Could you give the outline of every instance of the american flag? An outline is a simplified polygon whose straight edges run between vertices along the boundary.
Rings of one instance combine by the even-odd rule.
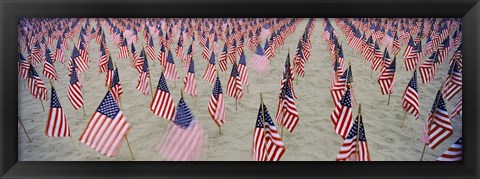
[[[440,89],[437,93],[436,97],[429,115],[426,121],[422,138],[422,142],[427,143],[430,148],[434,149],[441,143],[453,134],[453,130],[450,122],[449,115],[447,111],[446,107],[441,90]]]
[[[437,51],[439,52],[438,57],[439,55],[439,62],[442,63],[443,63],[444,59],[446,59],[450,50],[449,44],[450,44],[449,42],[449,38],[446,38],[438,47]]]
[[[227,70],[227,58],[228,56],[227,45],[226,42],[223,48],[222,52],[219,59],[219,63],[220,71],[223,72]]]
[[[103,43],[103,41],[101,45],[100,43],[100,57],[98,61],[99,73],[99,74],[102,73],[106,72],[108,68],[108,58]]]
[[[283,155],[286,149],[281,137],[277,130],[277,129],[271,117],[265,104],[260,104],[260,105],[255,127],[254,130],[253,142],[252,151],[252,156],[253,160],[258,161],[279,161]]]
[[[450,116],[450,119],[452,119],[457,115],[462,115],[462,97],[460,97],[452,112]]]
[[[284,126],[292,133],[299,121],[299,119],[295,102],[295,99],[290,88],[290,83],[288,82],[283,84],[283,88],[279,97],[279,99],[276,117],[276,122],[281,125]],[[287,74],[287,78],[289,81],[289,75],[291,74]]]
[[[372,62],[374,58],[374,53],[375,45],[373,41],[372,36],[370,36],[367,40],[366,44],[363,50],[362,49],[362,54],[363,58],[370,62]]]
[[[213,52],[212,51],[208,66],[203,77],[203,79],[212,84],[215,82],[215,78],[217,74],[215,63],[215,56]]]
[[[238,54],[242,54],[244,51],[244,35],[241,35],[239,42],[236,48],[236,51]]]
[[[37,63],[41,63],[43,59],[42,57],[42,53],[41,53],[42,51],[40,50],[40,46],[38,42],[36,42],[36,43],[33,47],[31,51],[29,61],[31,61],[35,67]]]
[[[167,84],[164,76],[162,72],[161,74],[157,88],[157,89],[151,103],[150,108],[151,111],[158,116],[171,120],[173,119],[175,110],[175,106],[172,99],[171,94],[168,89],[168,85]]]
[[[462,70],[462,62],[463,64],[462,55],[462,44],[460,44],[457,49],[454,53],[449,63],[450,63],[450,65],[454,62],[452,61],[456,61],[457,65],[458,65],[460,73]]]
[[[65,63],[64,52],[62,46],[61,47],[62,42],[62,38],[58,38],[58,41],[56,46],[56,50],[54,54],[54,58],[59,61],[63,64]]]
[[[110,87],[110,90],[115,100],[120,104],[120,95],[123,94],[123,89],[121,85],[118,70],[118,68],[116,68],[113,74],[112,82],[109,87]]]
[[[227,89],[227,95],[236,99],[240,99],[242,97],[243,93],[242,83],[241,82],[238,70],[238,67],[236,63],[234,63],[232,69],[230,77],[228,82]]]
[[[267,59],[269,59],[273,57],[273,53],[272,50],[274,49],[270,48],[270,44],[269,46],[268,40],[265,41],[264,49],[265,55]]]
[[[184,59],[182,59],[184,62],[183,70],[184,70],[188,69],[190,61],[193,57],[193,44],[190,44],[189,48],[188,48],[186,56],[184,56]]]
[[[117,104],[109,90],[99,106],[94,113],[84,131],[80,137],[79,141],[90,147],[100,153],[109,157],[113,157],[117,154],[120,147],[123,142],[123,140],[131,126]]]
[[[386,34],[382,40],[381,43],[382,44],[388,48],[391,49],[391,48],[394,38],[392,33],[389,29]]]
[[[419,99],[418,90],[417,76],[417,72],[418,71],[414,70],[412,79],[411,79],[406,88],[402,98],[402,104],[403,110],[410,113],[414,115],[417,120],[419,116],[419,104],[418,97]]]
[[[462,161],[462,148],[463,144],[462,137],[461,137],[444,152],[437,160],[438,161]]]
[[[218,43],[218,37],[216,33],[215,32],[213,39],[212,47],[212,51],[217,54],[218,52],[218,47],[217,49]]]
[[[162,44],[158,55],[158,59],[161,65],[164,66],[165,66],[165,64],[167,60],[167,55],[168,55],[166,50],[164,44]]]
[[[46,126],[45,133],[47,136],[54,137],[66,137],[71,136],[71,132],[64,113],[59,101],[58,98],[56,91],[53,86],[52,86],[50,110]]]
[[[114,70],[113,66],[113,62],[111,58],[110,57],[107,63],[107,69],[105,78],[106,86],[110,86],[112,82]]]
[[[131,51],[132,55],[130,60],[132,67],[135,67],[135,65],[139,60],[143,61],[143,59],[139,59],[139,55],[135,47],[133,42],[131,45]]]
[[[445,87],[443,88],[443,92],[445,95],[445,99],[449,100],[453,99],[454,96],[459,93],[462,87],[462,75],[459,71],[457,64],[457,62],[455,62],[450,66],[450,70],[448,72],[445,82]]]
[[[81,39],[79,44],[78,46],[78,50],[80,54],[80,56],[83,62],[84,61],[87,65],[87,69],[90,62],[88,48],[87,44],[88,45],[85,41],[82,34],[81,36],[80,34]]]
[[[30,62],[30,65],[28,73],[28,87],[30,92],[33,96],[36,99],[47,100],[47,90],[45,86],[35,69],[33,65]]]
[[[238,66],[238,70],[240,78],[241,83],[246,86],[250,85],[249,84],[248,73],[247,65],[246,64],[246,57],[244,53],[244,51],[242,51],[241,55],[240,53],[240,58]]]
[[[337,156],[336,161],[370,161],[370,157],[363,122],[360,114],[354,121],[352,126],[349,131],[349,132],[344,141]]]
[[[378,69],[381,65],[383,61],[383,55],[381,50],[379,46],[378,47],[378,43],[375,43],[374,53],[374,57],[371,63],[371,69],[374,71],[378,70]]]
[[[76,67],[74,68],[77,68],[79,72],[83,72],[87,70],[88,69],[88,65],[86,61],[85,62],[81,56],[80,52],[78,51],[76,47],[74,47],[72,53],[71,59],[68,64],[67,67],[69,69],[71,69],[72,64],[71,64],[74,60]]]
[[[161,142],[155,147],[167,160],[180,161],[196,160],[200,159],[200,155],[205,144],[207,138],[204,134],[203,128],[201,126],[198,120],[196,120],[185,102],[183,98],[181,98],[178,104],[177,109],[173,123],[167,132],[163,136]]]
[[[150,74],[149,70],[148,61],[146,57],[147,56],[144,56],[144,60],[142,66],[142,70],[139,77],[138,77],[136,89],[143,93],[144,95],[148,95],[149,93],[148,87],[149,87]]]
[[[198,94],[196,86],[195,73],[195,67],[193,59],[190,59],[189,67],[186,75],[183,82],[184,82],[184,91],[194,97],[197,97]]]
[[[177,45],[176,49],[175,47],[176,58],[183,60],[184,60],[183,47],[183,40],[181,39],[182,37],[182,31],[181,31]]]
[[[249,65],[252,69],[258,73],[263,73],[269,70],[270,68],[268,62],[268,60],[264,53],[263,49],[261,47],[259,43],[253,55],[250,60],[250,65]]]
[[[350,86],[347,86],[347,89],[339,103],[336,106],[330,117],[332,122],[333,122],[336,133],[340,135],[345,139],[346,138],[349,131],[348,130],[352,124],[352,106],[350,90]]]
[[[73,62],[71,68],[70,80],[69,83],[67,93],[68,98],[70,101],[75,110],[76,110],[80,108],[84,105],[83,94],[82,90],[82,86],[78,78],[76,62]]]
[[[225,121],[225,116],[226,118],[225,111],[224,98],[221,84],[220,79],[217,75],[214,87],[209,101],[208,110],[210,115],[216,124],[219,126],[223,125]]]
[[[330,92],[332,99],[335,105],[339,103],[342,98],[343,95],[347,85],[347,78],[349,78],[349,75],[348,70],[349,69],[345,70],[341,76],[337,79],[336,74],[333,75]]]
[[[405,66],[407,71],[413,70],[418,63],[419,59],[419,52],[420,54],[418,47],[420,46],[415,46],[412,40],[410,40],[405,53],[404,56],[404,60]]]
[[[205,44],[204,49],[202,52],[202,57],[207,60],[209,59],[209,58],[208,54],[210,53],[209,46],[209,41],[208,38]],[[212,53],[213,55],[213,52]]]
[[[236,60],[236,49],[235,51],[236,47],[237,49],[236,40],[234,39],[230,46],[229,50],[228,51],[228,57],[231,63],[234,63]]]
[[[391,94],[393,93],[395,77],[396,67],[396,57],[394,57],[394,60],[390,63],[388,67],[383,69],[378,79],[378,83],[380,86],[380,90],[381,88],[382,95]]]
[[[424,52],[425,55],[429,55],[434,52],[434,48],[432,43],[431,36],[428,36],[427,38],[425,51]]]
[[[24,79],[27,79],[29,75],[29,72],[30,64],[27,62],[21,52],[17,53],[19,54],[18,70],[19,76],[20,77]]]
[[[361,44],[362,40],[362,35],[360,31],[360,30],[357,29],[354,33],[354,35],[352,39],[352,40],[349,41],[348,46],[350,46],[350,47],[358,52],[361,52],[362,48]]]
[[[155,61],[155,50],[153,41],[153,37],[150,37],[147,45],[146,48],[147,55],[153,60],[151,61]]]
[[[428,83],[433,80],[436,73],[436,70],[439,64],[438,55],[438,49],[437,52],[435,52],[419,67],[420,75],[422,79],[422,83]]]
[[[58,80],[58,77],[55,69],[54,62],[52,58],[52,56],[49,49],[47,47],[45,54],[45,61],[44,65],[43,74],[44,76],[50,79]]]
[[[399,39],[397,33],[395,33],[394,38],[392,43],[392,47],[391,50],[394,55],[398,54],[399,53],[401,48]]]
[[[293,70],[290,64],[290,56],[288,52],[286,59],[285,66],[284,65],[283,75],[281,83],[281,86],[279,92],[279,96],[281,96],[284,86],[284,85],[287,80],[287,74],[288,76],[288,80],[289,86],[293,95],[293,98],[296,99],[297,99],[293,85],[294,76],[293,75]]]
[[[174,61],[173,59],[173,55],[169,49],[167,59],[165,63],[165,75],[166,79],[176,81],[179,79],[176,66]]]
[[[146,56],[145,49],[143,49],[140,51],[140,55],[136,55],[138,56],[134,59],[136,59],[134,63],[134,67],[136,68],[139,73],[142,73],[143,67],[143,63],[147,57]]]
[[[403,56],[405,59],[412,55],[413,54],[415,53],[411,51],[415,50],[413,49],[415,48],[415,44],[411,35],[410,36],[409,40],[407,46],[407,47],[404,52]]]
[[[117,46],[119,47],[119,51],[118,58],[120,59],[124,59],[128,57],[129,55],[129,51],[127,41],[126,39],[122,39],[123,43],[122,41],[121,45]]]

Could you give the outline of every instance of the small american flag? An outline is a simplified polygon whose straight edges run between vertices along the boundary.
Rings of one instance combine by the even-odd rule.
[[[336,79],[335,78],[336,75],[334,73],[334,78],[332,79],[332,83],[330,91],[332,98],[333,101],[335,105],[339,103],[342,98],[343,95],[346,88],[348,75],[348,70],[349,69],[345,70],[341,76]]]
[[[417,120],[419,116],[419,104],[418,97],[419,99],[418,92],[417,73],[417,71],[415,70],[412,78],[408,84],[403,95],[402,100],[402,104],[403,110],[410,113],[414,115]]]
[[[99,73],[99,74],[102,73],[106,72],[108,68],[108,58],[104,46],[103,41],[100,45],[100,57],[98,61]]]
[[[69,83],[67,93],[68,98],[70,101],[75,110],[79,109],[80,108],[84,105],[83,97],[82,86],[78,78],[77,69],[76,63],[73,61],[71,68],[70,80]]]
[[[293,85],[294,76],[293,75],[293,70],[290,64],[290,56],[288,52],[286,59],[285,66],[284,65],[283,75],[281,83],[281,86],[279,92],[279,97],[280,95],[281,97],[284,86],[284,85],[287,80],[287,74],[288,76],[288,80],[289,86],[293,95],[293,98],[296,99],[297,99]]]
[[[374,71],[378,70],[378,69],[381,65],[383,61],[383,57],[384,57],[380,48],[378,45],[378,43],[375,43],[374,56],[374,57],[371,63],[371,69]]]
[[[139,77],[137,81],[138,82],[136,88],[138,90],[144,94],[145,96],[149,94],[149,89],[148,91],[149,83],[150,74],[149,70],[148,61],[145,55],[144,57],[144,62],[143,60],[142,70]]]
[[[175,106],[172,99],[171,94],[168,89],[168,85],[167,84],[164,76],[162,72],[161,74],[157,88],[157,89],[153,98],[150,106],[150,110],[156,115],[165,118],[169,120],[172,120],[174,115],[175,110]]]
[[[44,76],[50,79],[58,80],[58,77],[55,69],[54,62],[52,58],[52,54],[51,54],[49,49],[47,47],[45,54],[45,61],[44,65],[43,74]]]
[[[46,135],[52,137],[66,137],[71,136],[71,132],[64,113],[59,101],[58,98],[56,91],[52,85],[50,112],[49,113],[47,122],[45,132]]]
[[[202,57],[207,60],[209,59],[209,58],[208,54],[210,53],[209,46],[209,41],[208,38],[205,44],[204,49],[202,52]],[[213,52],[212,53],[213,55]]]
[[[175,63],[173,59],[173,55],[169,49],[167,59],[165,63],[165,75],[166,79],[176,81],[179,79],[177,69]]]
[[[263,73],[269,70],[270,69],[268,60],[264,53],[263,49],[261,47],[259,43],[253,55],[250,60],[250,65],[249,65],[252,69],[258,73]]]
[[[118,70],[118,68],[116,68],[113,75],[112,83],[110,85],[110,89],[113,96],[116,101],[120,104],[120,95],[123,94],[123,89],[121,85]]]
[[[135,47],[133,42],[131,45],[131,49],[132,55],[130,60],[132,67],[135,67],[135,65],[140,59],[139,60],[139,55]],[[144,59],[140,60],[143,61],[143,60]]]
[[[445,95],[445,99],[449,100],[453,99],[453,97],[459,93],[462,87],[462,75],[460,72],[456,61],[454,61],[451,65],[446,78],[445,81],[445,87],[443,88],[443,92]]]
[[[124,59],[128,57],[129,56],[129,52],[127,40],[126,39],[122,39],[123,43],[122,41],[121,45],[119,45],[119,51],[118,58],[120,59]]]
[[[430,148],[434,149],[441,143],[453,134],[453,130],[450,122],[449,115],[447,111],[446,107],[441,90],[438,90],[437,94],[430,113],[426,121],[422,138],[422,142],[427,143]]]
[[[414,41],[409,41],[409,43],[407,47],[408,53],[407,55],[407,51],[405,55],[404,54],[405,60],[404,59],[405,66],[407,71],[413,70],[418,63],[418,62],[420,59],[418,45],[416,47],[413,42]],[[419,44],[421,44],[420,42]]]
[[[30,65],[26,60],[22,54],[22,53],[19,52],[18,54],[19,56],[18,68],[19,77],[24,78],[22,79],[27,79],[29,75],[29,71]]]
[[[175,47],[176,58],[183,60],[184,60],[183,47],[183,41],[182,36],[183,38],[182,32],[183,31],[181,31],[177,45],[176,49]]]
[[[288,82],[284,83],[282,91],[279,97],[278,108],[276,116],[276,122],[281,125],[284,126],[292,133],[299,121],[299,119],[295,102],[295,99],[290,88],[290,83]],[[289,74],[287,74],[287,79],[289,78]]]
[[[220,71],[223,72],[227,70],[227,56],[228,58],[227,44],[225,43],[221,54],[219,59],[219,63]]]
[[[188,69],[190,61],[193,57],[193,44],[190,44],[189,48],[188,48],[186,56],[185,55],[183,59],[182,59],[184,62],[183,70],[184,70]]]
[[[68,66],[67,64],[68,69],[71,69],[72,61],[74,61],[76,65],[75,69],[76,68],[77,68],[79,72],[83,72],[87,70],[88,69],[88,65],[86,61],[85,62],[81,56],[80,52],[78,51],[76,47],[74,47],[72,52],[71,61],[70,59]]]
[[[336,160],[339,161],[370,161],[370,157],[369,153],[368,146],[363,124],[362,117],[360,114],[354,121],[354,122],[340,149],[339,153],[337,156]],[[357,142],[358,139],[358,144]],[[357,154],[358,151],[358,156]]]
[[[163,43],[162,45],[159,52],[158,57],[158,59],[161,65],[165,67],[165,66],[167,59],[167,52]]]
[[[399,39],[397,34],[399,33],[395,33],[394,38],[392,44],[392,46],[391,50],[393,54],[397,54],[399,53],[401,48]]]
[[[439,64],[438,51],[438,50],[432,54],[419,68],[420,74],[422,81],[423,84],[428,83],[433,80],[436,72],[436,70]]]
[[[241,83],[244,85],[249,86],[248,71],[246,63],[246,57],[244,53],[244,51],[242,51],[242,53],[240,55],[240,61],[239,59],[238,69]]]
[[[272,50],[274,49],[270,48],[270,46],[269,42],[267,39],[265,42],[264,49],[265,55],[267,59],[269,59],[273,57],[273,52]]]
[[[457,115],[462,115],[462,97],[460,97],[452,112],[450,116],[450,119],[452,119]]]
[[[47,90],[45,86],[35,69],[31,63],[30,65],[28,75],[28,87],[30,91],[30,92],[36,99],[47,100]]]
[[[187,74],[184,79],[184,90],[187,94],[188,93],[194,97],[197,97],[198,94],[196,86],[195,73],[195,67],[193,59],[190,59],[189,66]]]
[[[178,104],[177,109],[173,123],[169,129],[163,136],[160,142],[156,148],[167,160],[180,161],[199,160],[204,146],[206,142],[207,136],[204,135],[204,132],[198,120],[196,120],[182,97]]]
[[[221,84],[220,79],[217,75],[214,87],[209,101],[208,110],[211,116],[215,123],[219,126],[223,125],[224,122],[226,117],[225,112],[224,98]]]
[[[462,137],[461,137],[444,152],[437,160],[438,161],[462,161],[462,148],[463,144]]]
[[[62,38],[58,38],[58,41],[56,46],[56,50],[54,54],[54,58],[59,61],[63,64],[65,63],[64,53],[63,49],[61,45],[62,45]]]
[[[345,139],[346,138],[349,131],[348,130],[352,124],[352,106],[350,90],[350,86],[347,86],[347,89],[339,103],[336,106],[330,117],[332,122],[333,122],[336,133],[340,135]]]
[[[215,78],[217,73],[215,63],[215,56],[213,52],[212,51],[211,56],[207,68],[203,77],[203,79],[212,84],[215,82]]]
[[[234,39],[230,46],[229,50],[228,51],[228,57],[231,63],[234,63],[236,60],[236,49],[235,51],[236,47],[237,49],[236,40]]]
[[[112,82],[114,70],[113,65],[112,59],[110,57],[107,63],[107,68],[105,80],[106,84],[106,86],[110,86]]]
[[[378,79],[378,83],[379,83],[382,94],[382,95],[391,94],[393,93],[395,77],[396,67],[396,56],[394,59],[387,68],[384,68],[380,75]]]
[[[236,99],[240,99],[242,97],[243,93],[242,83],[241,82],[238,70],[238,67],[236,63],[234,63],[232,69],[230,77],[228,82],[227,89],[227,95]]]
[[[89,122],[81,136],[80,135],[79,141],[90,147],[100,153],[109,157],[115,156],[119,150],[125,136],[130,128],[130,124],[127,122],[126,118],[123,114],[109,90],[106,95],[95,112],[92,116]]]
[[[153,37],[150,37],[147,45],[146,48],[147,55],[153,60],[151,61],[155,61],[155,50],[153,41]]]
[[[286,149],[281,137],[277,130],[277,129],[271,117],[265,104],[260,104],[260,105],[255,127],[254,129],[254,133],[252,151],[252,156],[253,160],[258,161],[279,161],[283,155]]]

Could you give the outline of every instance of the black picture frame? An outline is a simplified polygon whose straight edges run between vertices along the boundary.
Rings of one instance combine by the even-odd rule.
[[[37,1],[25,0],[1,0],[0,5],[0,33],[0,69],[0,116],[0,176],[6,178],[28,178],[39,177],[44,178],[89,177],[174,177],[178,178],[189,177],[201,177],[206,178],[225,177],[280,178],[291,177],[364,178],[385,178],[390,177],[406,178],[423,177],[440,178],[480,178],[479,167],[479,101],[479,85],[480,35],[480,4],[478,0],[419,0],[391,0],[387,1],[373,0],[332,0],[324,1],[304,0],[298,1],[262,0],[258,1],[248,0],[231,1],[208,0],[195,1],[191,0],[127,1],[89,0],[85,1],[71,0],[41,0]],[[17,80],[17,25],[19,17],[460,17],[463,21],[463,77],[464,83],[462,92],[465,97],[463,111],[463,162],[458,162],[261,162],[23,162],[17,161],[18,139],[17,124],[18,107]]]

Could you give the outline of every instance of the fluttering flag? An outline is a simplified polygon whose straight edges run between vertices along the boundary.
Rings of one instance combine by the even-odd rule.
[[[441,143],[453,134],[453,130],[443,97],[441,90],[440,89],[437,93],[436,97],[431,110],[426,121],[422,136],[422,142],[429,146],[430,148],[434,149]]]
[[[214,121],[219,127],[224,124],[226,116],[226,115],[223,92],[220,80],[220,79],[217,75],[214,87],[209,102],[208,107],[208,111],[211,117]]]
[[[209,63],[205,72],[203,76],[203,79],[207,81],[209,83],[213,84],[215,82],[215,78],[217,74],[215,63],[215,56],[213,52],[212,51],[211,56],[209,62]]]
[[[363,122],[360,114],[354,121],[341,147],[336,159],[338,161],[370,161],[370,157]]]
[[[260,46],[260,44],[258,44],[256,49],[250,60],[250,65],[249,65],[254,71],[258,73],[262,73],[266,72],[270,69],[268,60],[264,53],[263,49]]]
[[[277,129],[270,115],[266,106],[263,102],[260,105],[254,130],[253,142],[252,151],[252,156],[253,160],[258,161],[279,161],[283,155],[286,149],[281,137],[277,130]]]
[[[402,106],[403,110],[414,115],[417,120],[419,116],[419,104],[418,97],[419,99],[418,90],[417,76],[417,72],[418,71],[414,70],[412,78],[408,84],[403,95],[402,100]]]
[[[64,113],[59,101],[56,91],[52,85],[51,90],[51,100],[50,109],[46,126],[45,133],[47,136],[52,137],[66,137],[71,136],[71,132]]]
[[[151,103],[150,108],[150,109],[155,115],[171,120],[173,119],[175,110],[175,106],[172,99],[171,94],[169,90],[164,76],[163,73],[161,73],[157,89]]]
[[[191,60],[190,58],[189,67],[189,68],[183,82],[184,82],[184,91],[192,96],[196,98],[198,94],[196,86],[195,73],[195,63],[192,58]]]
[[[457,141],[444,152],[437,160],[438,161],[462,161],[462,151],[463,141],[461,136]]]

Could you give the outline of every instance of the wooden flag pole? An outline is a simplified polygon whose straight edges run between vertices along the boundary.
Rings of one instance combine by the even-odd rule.
[[[401,127],[403,128],[405,119],[406,117],[406,112],[408,111],[404,111],[404,113]]]
[[[45,111],[43,103],[43,100],[41,98],[40,100],[43,111]]]
[[[360,130],[361,114],[361,103],[359,103],[358,114],[357,128],[357,132],[356,136],[357,134],[356,145],[356,156],[357,156],[356,160],[359,161],[360,156],[359,155],[359,146]]]
[[[127,135],[125,133],[125,138],[128,146],[129,148],[129,150],[131,154],[133,160],[135,160],[135,158],[132,151],[131,146],[128,139]]]
[[[263,128],[264,138],[263,136],[264,141],[264,145],[265,149],[264,148],[265,152],[264,150],[265,156],[265,161],[267,160],[268,156],[269,155],[265,153],[267,152],[266,150],[267,148],[266,143],[267,143],[266,139],[265,118],[264,106],[262,92],[260,94],[261,105],[262,117]]]
[[[20,124],[22,127],[26,135],[29,142],[31,142],[31,140],[28,133],[25,128],[23,124],[23,123],[19,117],[18,115],[18,120],[20,123]]]
[[[151,77],[149,77],[149,82],[151,94],[152,100],[154,98],[153,93],[153,89],[151,79]]]
[[[84,116],[86,116],[86,112],[85,111],[84,106],[82,106],[82,111],[83,109]]]
[[[70,136],[70,138],[72,142],[73,150],[76,150],[76,146],[74,142],[74,140],[72,136]]]
[[[239,99],[235,98],[236,110],[237,112],[238,110],[238,100]]]
[[[387,105],[389,105],[390,101],[391,92],[390,94],[389,92],[388,98]]]
[[[435,107],[433,115],[434,114],[435,114],[437,110],[438,104],[440,100],[440,98],[438,98],[435,102]],[[420,160],[421,162],[423,159],[423,158],[427,144],[425,142],[424,146]],[[434,119],[430,120],[427,126],[426,125],[427,129],[431,124],[433,120]],[[440,92],[443,89],[444,83],[443,81],[440,88]]]

